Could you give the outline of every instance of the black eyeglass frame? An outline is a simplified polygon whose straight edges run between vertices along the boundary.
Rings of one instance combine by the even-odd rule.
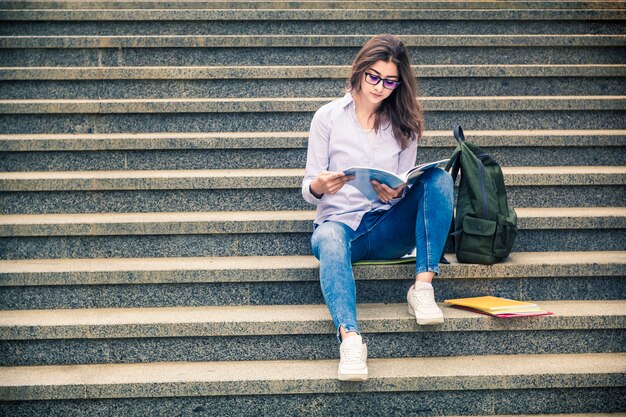
[[[378,85],[382,80],[383,84],[383,88],[394,91],[401,83],[401,81],[397,80],[392,80],[384,78],[382,78],[378,75],[367,72],[365,72],[365,80],[368,84],[373,85]],[[374,83],[368,81],[368,77],[372,77],[373,78],[378,79],[378,81]],[[385,85],[385,82],[389,83],[393,83],[396,85],[392,88],[390,88]]]

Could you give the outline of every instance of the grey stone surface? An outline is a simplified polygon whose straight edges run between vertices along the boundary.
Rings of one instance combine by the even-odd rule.
[[[207,1],[203,0],[155,0],[151,1],[141,0],[122,1],[118,0],[103,0],[91,1],[87,3],[74,0],[7,0],[0,4],[0,9],[73,9],[77,10],[84,9],[195,9],[285,9],[291,10],[312,9],[328,9],[329,2],[324,0],[318,1],[308,0],[304,2],[276,1],[265,1],[257,0],[253,2],[246,1],[226,0]],[[620,2],[610,1],[595,1],[591,2],[569,1],[536,1],[531,2],[519,1],[501,1],[496,5],[491,1],[473,1],[469,3],[461,3],[454,1],[431,1],[424,3],[417,3],[409,1],[385,1],[380,3],[387,9],[448,9],[452,8],[471,9],[520,9],[524,10],[559,9],[606,9],[623,8]],[[368,1],[340,1],[332,2],[336,9],[346,10],[357,9],[367,9],[372,4]]]
[[[362,384],[346,384],[336,380],[336,360],[259,361],[252,363],[244,361],[212,362],[162,362],[142,364],[110,364],[45,367],[3,367],[2,396],[7,400],[24,400],[169,397],[176,396],[267,395],[326,393],[331,394],[349,392],[396,392],[510,389],[568,389],[624,387],[624,354],[603,353],[599,354],[519,355],[497,355],[449,357],[375,359],[369,360],[370,378]],[[37,380],[39,385],[28,385],[28,380]]]
[[[0,153],[0,172],[56,171],[123,170],[174,170],[205,169],[238,169],[303,168],[306,163],[306,147],[292,149],[269,147],[265,149],[208,149],[168,150],[150,149],[147,143],[146,150],[65,151],[5,152]],[[626,148],[613,146],[599,146],[543,147],[538,145],[525,147],[487,147],[481,148],[496,159],[501,166],[508,167],[521,166],[525,167],[540,166],[626,166]],[[418,161],[438,160],[449,157],[454,149],[451,138],[447,147],[429,147],[423,146],[418,149]],[[9,144],[0,140],[0,147]]]
[[[73,285],[0,287],[0,306],[6,310],[86,308],[163,307],[188,306],[315,304],[324,303],[318,281],[300,282],[222,283],[206,283],[184,284],[169,283],[122,285]],[[490,294],[513,299],[560,300],[616,300],[626,298],[622,277],[604,277],[599,275],[590,277],[544,277],[512,279],[438,279],[434,287],[437,301]],[[406,293],[411,284],[411,274],[408,270],[404,278],[380,280],[358,280],[356,285],[358,303],[405,303]]]
[[[197,256],[235,256],[310,255],[310,233],[291,233],[287,234],[271,233],[266,234],[194,235],[101,236],[73,236],[6,238],[0,238],[0,253],[3,259],[17,259],[127,257]],[[514,251],[581,251],[626,250],[626,229],[574,230],[563,230],[520,230],[513,248]]]
[[[341,96],[345,91],[345,79],[295,80],[286,79],[264,80],[228,80],[121,80],[91,81],[5,81],[0,83],[0,99],[88,99],[109,98],[113,99],[156,98],[200,98],[215,97],[232,98],[312,97]],[[432,78],[420,77],[419,82],[419,93],[421,97],[438,96],[448,96],[453,92],[467,96],[505,96],[544,95],[548,94],[570,96],[595,95],[626,95],[626,89],[623,78],[495,78]]]
[[[371,38],[371,35],[350,34],[321,36],[313,35],[258,35],[254,36],[240,35],[200,35],[118,36],[60,36],[0,37],[0,47],[9,49],[28,48],[36,49],[41,48],[148,48],[199,48],[286,47],[300,48],[321,47],[360,47]],[[407,47],[569,47],[575,46],[580,47],[624,47],[624,36],[620,35],[498,35],[404,35],[403,41]]]
[[[148,399],[111,399],[93,400],[0,402],[0,411],[16,417],[29,417],[42,414],[64,417],[70,415],[117,416],[121,413],[131,417],[142,417],[147,414],[190,415],[198,414],[210,416],[249,416],[256,417],[260,415],[289,416],[322,416],[338,414],[347,409],[363,415],[378,407],[383,408],[388,416],[405,417],[409,415],[421,417],[443,415],[450,413],[480,415],[509,412],[522,413],[532,410],[545,413],[574,412],[589,413],[620,411],[624,406],[620,400],[626,393],[622,388],[594,388],[590,389],[520,390],[506,390],[502,392],[495,390],[474,390],[435,392],[348,393],[337,395],[320,394],[314,395],[254,396],[158,398]]]
[[[304,131],[309,129],[313,112],[292,112],[290,113],[228,113],[220,114],[216,113],[106,114],[38,114],[0,115],[0,133],[7,134],[30,133],[36,134],[65,133],[115,133],[132,131],[138,132],[229,132],[250,131],[271,132]],[[623,111],[499,111],[495,112],[483,111],[430,111],[426,110],[426,128],[434,130],[448,130],[459,124],[470,129],[491,129],[495,130],[516,129],[621,129],[625,128]]]
[[[245,234],[260,234],[271,233],[286,234],[311,233],[315,216],[315,211],[236,211],[232,212],[214,211],[204,212],[152,213],[106,213],[63,215],[52,214],[36,215],[13,215],[5,216],[0,219],[0,234],[4,237],[102,236],[196,235]],[[597,207],[593,208],[561,208],[557,211],[550,208],[517,208],[518,230],[574,231],[595,230],[620,231],[626,226],[625,209],[620,207]]]
[[[241,34],[256,35],[281,34],[291,35],[300,34],[317,34],[321,35],[391,33],[399,35],[431,34],[544,34],[583,34],[587,33],[624,34],[624,27],[617,19],[621,12],[612,12],[607,16],[613,21],[592,21],[560,20],[532,21],[528,20],[503,20],[499,21],[483,20],[409,20],[399,21],[374,19],[366,21],[345,20],[309,21],[217,21],[213,20],[199,21],[118,21],[4,21],[0,27],[0,36],[88,36],[96,34],[103,36],[136,34],[141,35],[233,35]],[[599,14],[595,11],[583,13],[590,15]],[[3,17],[9,19],[11,15]]]
[[[278,254],[291,255],[310,255],[310,234],[301,233],[285,235],[271,233],[250,235],[241,234],[225,235],[160,235],[135,237],[131,236],[89,237],[47,237],[22,239],[18,238],[0,238],[0,254],[5,259],[54,258],[117,257],[205,256],[258,256]],[[618,246],[609,243],[606,248]]]
[[[71,171],[94,170],[112,171],[117,170],[165,170],[230,169],[304,168],[306,162],[306,149],[267,148],[269,149],[200,149],[162,150],[132,151],[102,151],[90,152],[86,151],[70,152],[18,152],[12,153],[6,152],[0,153],[0,171]],[[600,158],[603,151],[612,155],[614,160],[620,156],[603,148],[600,152]]]
[[[349,65],[358,52],[358,48],[337,47],[333,48],[245,48],[159,48],[113,49],[0,49],[0,62],[6,62],[13,66],[111,66],[115,67],[128,66],[193,66],[220,65],[245,66],[288,65]],[[495,64],[583,64],[625,64],[624,47],[577,47],[574,54],[571,48],[563,47],[542,48],[538,47],[526,48],[522,54],[519,47],[415,47],[409,48],[410,57],[419,57],[419,63],[429,65],[471,65],[488,63]]]
[[[177,66],[101,67],[0,67],[0,81],[32,81],[45,80],[52,81],[139,80],[312,80],[344,80],[348,78],[351,70],[351,65],[327,66],[323,65],[269,66],[208,66]],[[626,69],[621,65],[561,65],[555,64],[539,65],[423,65],[419,63],[412,66],[413,73],[422,80],[448,78],[470,78],[474,79],[487,78],[536,78],[549,77],[554,79],[572,77],[597,78],[626,77]]]
[[[236,99],[216,98],[131,99],[55,100],[0,100],[0,113],[5,114],[138,114],[169,113],[260,113],[269,115],[273,113],[296,113],[313,112],[341,96],[328,97],[298,98],[242,98]],[[626,106],[626,96],[526,96],[474,97],[456,96],[454,97],[421,97],[423,108],[432,112],[453,112],[457,111],[478,112],[527,111],[623,111]]]
[[[64,340],[0,341],[1,366],[63,365],[107,363],[133,363],[175,361],[291,360],[308,359],[333,359],[338,357],[337,339],[334,334],[319,335],[291,335],[175,338],[75,339]],[[553,330],[549,331],[447,332],[395,333],[365,333],[364,341],[368,346],[368,358],[395,357],[417,357],[510,354],[550,354],[624,352],[626,339],[625,330],[594,330],[566,331]]]
[[[418,22],[439,21],[484,21],[490,23],[518,21],[551,21],[556,24],[563,21],[609,21],[624,20],[626,16],[618,7],[611,10],[593,9],[589,10],[573,9],[543,9],[539,7],[529,10],[508,8],[496,9],[492,6],[490,10],[465,9],[458,7],[447,9],[428,8],[420,10],[419,5],[413,4],[410,9],[401,9],[385,8],[384,10],[371,8],[371,3],[363,3],[365,7],[361,9],[357,7],[349,10],[339,8],[320,10],[302,8],[303,2],[297,3],[295,8],[288,10],[282,7],[289,3],[275,3],[273,9],[228,9],[224,10],[198,9],[188,9],[168,10],[160,8],[156,10],[128,10],[118,7],[106,10],[66,10],[60,9],[50,10],[5,10],[0,19],[4,21],[37,22],[55,21],[72,22],[107,22],[130,21],[136,22],[185,21],[238,22],[254,23],[261,21],[279,22],[284,21],[300,21],[305,23],[319,21],[323,22],[348,21],[381,21],[391,24],[406,21]],[[316,33],[310,30],[301,33]],[[370,31],[364,33],[376,33],[380,31]],[[380,5],[388,7],[389,3]]]
[[[306,150],[308,139],[308,131],[294,132],[188,132],[178,133],[168,132],[150,133],[84,134],[71,133],[61,134],[0,134],[0,143],[4,155],[10,155],[10,152],[64,151],[165,150],[197,151],[214,149],[261,149],[265,150],[288,149]],[[465,130],[466,137],[476,144],[489,151],[500,160],[502,153],[509,151],[513,153],[528,152],[535,147],[548,152],[572,150],[577,153],[583,153],[587,148],[597,152],[604,147],[615,149],[626,146],[626,130],[501,130],[475,131]],[[451,130],[438,131],[427,129],[419,143],[419,155],[432,149],[438,155],[448,155],[454,148],[455,142]],[[520,167],[529,165],[520,163]],[[583,162],[575,165],[585,165]]]
[[[230,211],[243,210],[249,211],[296,210],[308,210],[313,207],[303,199],[299,188],[278,189],[266,188],[259,189],[167,190],[90,191],[3,192],[0,196],[0,214],[87,213],[128,212],[136,213],[147,212],[202,212],[208,210]],[[626,207],[626,190],[624,186],[616,185],[601,185],[579,186],[563,185],[561,186],[507,186],[508,201],[511,206],[519,208],[526,207]]]
[[[43,48],[170,48],[253,47],[306,47],[360,47],[372,36],[355,34],[319,36],[308,35],[186,35],[130,36],[56,36],[0,37],[0,47],[9,49],[28,48],[36,49]],[[587,46],[600,47],[623,46],[624,37],[619,35],[489,35],[404,35],[403,42],[409,47],[446,47],[465,46],[478,47],[540,47]]]

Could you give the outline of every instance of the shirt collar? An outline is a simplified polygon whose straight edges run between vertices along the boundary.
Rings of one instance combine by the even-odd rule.
[[[340,99],[341,106],[344,108],[351,104],[354,100],[351,93],[349,92],[347,92],[344,96],[344,97]]]

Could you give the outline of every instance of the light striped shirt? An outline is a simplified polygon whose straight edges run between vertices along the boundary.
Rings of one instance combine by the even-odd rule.
[[[317,206],[316,225],[328,220],[341,222],[356,230],[364,214],[373,210],[386,210],[399,201],[399,198],[383,204],[378,198],[371,202],[359,191],[348,184],[332,195],[324,195],[319,200],[311,193],[309,187],[313,179],[323,170],[340,172],[352,166],[363,166],[379,168],[398,173],[403,173],[415,165],[417,149],[416,140],[403,151],[396,141],[390,124],[382,125],[376,134],[375,140],[371,141],[358,123],[355,111],[355,105],[351,94],[347,93],[344,97],[333,101],[321,107],[315,114],[312,120],[309,135],[306,170],[302,185],[302,195],[306,201]]]

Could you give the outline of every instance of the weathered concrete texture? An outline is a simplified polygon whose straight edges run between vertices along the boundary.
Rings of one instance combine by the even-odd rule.
[[[421,34],[429,35],[436,34],[446,35],[467,33],[472,34],[583,34],[587,33],[608,34],[624,34],[623,25],[618,21],[623,11],[602,12],[607,19],[603,21],[554,20],[546,21],[523,20],[519,21],[509,20],[496,21],[488,20],[409,20],[398,21],[377,19],[362,21],[349,20],[285,21],[242,21],[238,20],[228,21],[166,21],[150,20],[129,22],[125,21],[25,21],[3,21],[0,27],[0,36],[89,36],[97,33],[103,36],[115,36],[132,34],[143,35],[236,35],[244,33],[250,35],[261,35],[276,34],[295,35],[300,34],[339,35],[386,33],[393,33],[399,36]],[[598,11],[578,12],[579,16],[585,14],[591,17],[599,15]],[[16,15],[18,12],[4,14],[4,20]],[[137,10],[133,10],[129,17],[140,15]],[[53,11],[53,16],[61,16],[60,11]],[[570,15],[576,11],[568,11]]]
[[[275,80],[345,80],[350,77],[351,65],[326,66],[317,64],[290,66],[286,65],[272,66],[188,66],[174,67],[170,66],[106,67],[0,67],[0,80],[5,81],[62,81],[147,80]],[[538,78],[549,77],[554,79],[573,77],[580,77],[592,79],[603,78],[622,77],[626,76],[626,70],[623,65],[597,65],[593,64],[577,65],[425,65],[419,63],[412,66],[413,73],[421,80],[448,78],[496,78]]]
[[[352,35],[269,35],[243,36],[239,35],[151,36],[90,36],[70,37],[64,36],[44,37],[40,36],[22,37],[0,37],[0,47],[7,49],[32,48],[54,48],[58,49],[69,48],[79,49],[84,48],[203,48],[218,47],[222,48],[269,47],[359,47],[370,39],[371,35]],[[620,35],[495,35],[404,35],[403,41],[407,47],[555,47],[571,46],[583,47],[587,46],[600,47],[623,47],[625,38]]]
[[[234,149],[242,150],[251,149],[272,149],[272,153],[279,149],[306,149],[308,140],[308,131],[290,132],[183,132],[131,133],[127,132],[104,134],[0,134],[0,146],[5,151],[2,155],[10,155],[9,152],[42,151],[165,150],[192,150],[197,152],[201,150]],[[494,154],[500,161],[500,154],[510,147],[512,152],[519,152],[520,148],[526,151],[530,148],[539,148],[549,152],[553,148],[564,151],[569,148],[581,154],[587,148],[605,147],[618,148],[626,146],[626,130],[486,130],[480,131],[464,129],[466,138],[485,149],[499,149]],[[420,154],[430,149],[446,149],[447,156],[454,147],[455,142],[451,129],[439,130],[427,129],[419,143]],[[529,164],[517,164],[524,167]]]
[[[621,411],[624,406],[620,400],[626,393],[623,388],[596,388],[592,389],[518,390],[476,390],[432,392],[348,393],[337,395],[322,394],[269,396],[195,397],[174,398],[81,400],[16,402],[0,402],[0,411],[16,417],[27,417],[44,414],[63,417],[68,415],[117,416],[121,413],[131,417],[142,417],[147,414],[190,415],[197,413],[208,416],[233,417],[246,416],[271,415],[279,417],[288,416],[323,416],[339,414],[347,408],[362,415],[367,415],[372,409],[383,408],[388,416],[404,417],[408,415],[424,417],[454,413],[471,413],[486,416],[495,413],[522,413],[532,411],[551,413],[558,412],[582,412],[587,417],[615,417],[615,414],[598,414],[598,411]],[[583,415],[558,415],[550,414],[549,417],[583,417]]]
[[[111,66],[115,67],[138,66],[197,66],[216,65],[243,66],[292,65],[350,65],[360,48],[350,47],[320,48],[311,47],[307,48],[241,48],[154,48],[118,49],[0,49],[0,62],[9,62],[13,66],[53,66],[57,67],[78,66]],[[522,54],[519,47],[493,47],[409,47],[410,56],[419,57],[419,63],[427,65],[473,65],[486,63],[510,65],[515,64],[587,64],[591,61],[595,64],[625,64],[624,47],[577,47],[575,55],[569,47],[540,47],[526,48]]]
[[[344,393],[348,386],[351,392],[453,391],[461,390],[520,389],[545,389],[622,388],[624,383],[625,354],[604,353],[600,354],[524,355],[500,355],[416,358],[373,359],[368,362],[370,373],[369,381],[359,384],[346,384],[336,380],[337,360],[202,362],[175,362],[136,364],[83,365],[46,367],[2,367],[2,398],[10,401],[56,399],[141,398],[150,397],[291,394]]]
[[[0,100],[0,113],[7,114],[106,114],[112,113],[127,114],[137,113],[142,114],[173,112],[178,113],[292,113],[314,112],[322,106],[342,96],[329,97],[289,98],[241,98],[237,99],[211,98],[125,99],[63,100]],[[626,96],[612,95],[608,96],[516,96],[478,97],[463,96],[457,97],[422,97],[421,101],[425,109],[432,112],[446,112],[465,111],[472,112],[491,111],[495,112],[502,111],[618,111],[626,108]]]
[[[14,134],[79,133],[83,134],[98,133],[118,133],[132,131],[143,133],[156,132],[237,132],[245,131],[280,132],[306,131],[309,127],[314,112],[249,113],[176,113],[112,114],[0,114],[0,131],[4,134]],[[459,124],[470,129],[485,129],[504,130],[508,128],[518,130],[526,128],[531,129],[622,129],[626,127],[624,123],[624,112],[617,110],[582,110],[552,111],[548,109],[529,111],[430,111],[426,109],[427,128],[434,130],[448,130]]]
[[[0,172],[115,170],[165,170],[214,169],[247,169],[302,168],[306,163],[306,148],[294,149],[275,148],[259,149],[226,149],[152,150],[147,143],[146,150],[132,151],[69,151],[3,152],[0,156]],[[610,145],[603,147],[598,146],[580,147],[547,147],[535,146],[522,148],[516,147],[486,147],[482,149],[493,157],[503,167],[562,166],[626,166],[626,149]],[[454,149],[451,138],[447,147],[419,147],[418,152],[418,161],[431,161],[443,159],[450,156]],[[0,139],[0,147],[9,143]]]
[[[6,237],[31,236],[90,236],[125,235],[229,234],[244,233],[258,234],[269,233],[310,233],[315,215],[314,211],[272,211],[222,212],[209,212],[165,213],[125,213],[14,215],[1,216],[0,221],[0,236]],[[561,208],[557,212],[549,208],[517,208],[518,230],[526,230],[623,229],[626,225],[626,209],[618,207],[596,207],[594,208]]]
[[[299,189],[236,189],[232,190],[157,190],[125,191],[83,191],[3,192],[0,196],[0,214],[84,213],[163,212],[201,212],[209,208],[222,211],[245,210],[249,211],[294,210],[308,210],[312,206],[303,200]],[[623,186],[616,185],[564,186],[507,186],[508,203],[515,208],[530,207],[544,208],[575,207],[622,207],[626,205],[626,191]]]
[[[0,362],[2,366],[66,365],[106,363],[139,363],[173,361],[232,361],[265,360],[332,359],[339,357],[336,335],[298,335],[274,336],[196,337],[152,338],[44,340],[30,341],[0,341],[0,349],[3,353]],[[553,330],[549,332],[541,331],[516,331],[453,333],[398,333],[382,334],[370,333],[365,335],[369,358],[392,357],[396,358],[442,356],[510,354],[554,354],[623,352],[626,339],[626,333],[622,330],[609,330],[565,331]],[[523,344],[517,343],[521,339],[525,340]]]
[[[421,22],[433,20],[438,21],[479,21],[483,23],[496,23],[503,20],[508,21],[524,20],[528,23],[535,21],[550,21],[555,24],[572,21],[613,21],[626,19],[626,13],[618,8],[611,10],[595,9],[591,10],[571,9],[544,9],[538,8],[529,10],[517,9],[499,9],[482,10],[457,8],[453,9],[429,9],[419,10],[419,4],[409,9],[387,9],[383,10],[370,8],[346,10],[341,8],[318,10],[302,8],[302,1],[293,9],[252,9],[238,10],[184,9],[168,10],[161,8],[154,10],[125,10],[119,6],[115,9],[67,10],[60,9],[52,10],[5,10],[1,18],[2,21],[43,22],[79,22],[84,21],[103,22],[131,21],[156,23],[160,21],[204,21],[238,23],[244,22],[250,24],[260,21],[302,21],[308,23],[319,21],[373,21],[380,20],[390,24],[406,21]],[[316,33],[309,29],[301,33]],[[370,30],[364,33],[375,33],[379,32]],[[380,6],[389,6],[383,2]],[[332,4],[337,7],[338,2]]]
[[[199,283],[227,282],[241,283],[248,282],[293,282],[318,281],[319,263],[313,256],[267,256],[255,257],[249,256],[237,257],[225,257],[139,258],[73,260],[69,259],[12,261],[0,261],[0,278],[5,286],[132,284]],[[566,278],[583,277],[592,280],[599,276],[623,278],[626,253],[618,251],[598,251],[594,252],[514,252],[505,261],[492,265],[466,264],[458,262],[453,254],[446,255],[450,264],[442,264],[437,279],[463,279],[506,280],[512,278]],[[357,263],[353,267],[356,281],[387,280],[399,280],[408,279],[414,269],[414,263],[405,263],[392,265],[364,264]]]
[[[16,172],[0,173],[0,191],[89,191],[142,190],[242,189],[299,189],[304,175],[304,169],[209,169],[197,170],[132,170],[25,172]],[[503,167],[505,185],[522,187],[541,186],[626,185],[626,167],[606,167],[588,166],[574,167],[561,166],[557,167]]]
[[[7,0],[0,4],[0,9],[71,9],[75,10],[86,9],[192,9],[226,9],[230,10],[253,9],[263,10],[268,9],[307,10],[328,9],[329,2],[324,0],[318,1],[308,0],[303,2],[277,1],[265,1],[257,0],[253,1],[223,0],[210,1],[200,0],[172,0],[168,1],[156,0],[152,1],[140,0],[121,1],[117,0],[103,0],[91,1],[87,3],[74,0]],[[430,1],[422,3],[417,3],[409,1],[393,1],[385,0],[378,3],[386,9],[394,10],[427,9],[506,9],[536,10],[547,9],[607,9],[623,8],[620,2],[606,1],[581,2],[577,1],[536,1],[531,2],[509,1],[500,1],[496,3],[489,1],[458,2],[454,1]],[[341,0],[332,2],[336,9],[346,10],[359,9],[370,9],[371,1],[347,1]]]
[[[3,259],[83,258],[98,257],[113,257],[216,256],[310,255],[310,232],[305,232],[284,234],[276,233],[259,234],[173,235],[123,236],[42,237],[4,238],[0,239],[0,251]],[[625,250],[625,229],[535,230],[519,230],[513,251],[580,251]]]
[[[7,81],[0,83],[0,96],[4,99],[94,99],[102,98],[115,99],[193,98],[217,97],[228,98],[258,98],[341,96],[345,90],[345,79],[292,80],[288,79],[266,80],[234,80],[117,80],[95,81]],[[557,94],[570,96],[595,95],[626,95],[625,82],[620,78],[579,78],[575,77],[559,78],[466,78],[436,79],[419,77],[420,97],[448,96],[452,92],[461,92],[466,96],[515,96]]]
[[[316,280],[305,282],[214,283],[172,283],[117,285],[82,285],[21,287],[0,287],[0,304],[4,310],[87,308],[206,306],[244,305],[317,304],[324,303],[319,284]],[[511,279],[438,279],[435,295],[438,301],[450,299],[491,294],[513,299],[574,300],[613,300],[626,298],[623,277],[606,277],[598,275],[591,277],[570,278],[566,277],[547,278],[543,277]],[[407,289],[411,286],[411,272],[407,271],[405,275],[394,279],[357,281],[357,301],[365,303],[405,303]]]
[[[121,151],[75,152],[53,152],[3,153],[0,157],[0,171],[66,171],[99,170],[113,171],[118,170],[158,170],[240,169],[303,168],[306,163],[306,149],[269,148],[267,149],[234,149],[210,150],[198,149],[176,150]],[[613,154],[613,159],[618,157],[613,149],[609,148],[609,154]],[[603,147],[601,151],[607,152]]]
[[[36,213],[95,213],[118,212],[200,212],[208,208],[225,211],[245,210],[249,211],[264,210],[307,210],[311,208],[310,204],[304,201],[299,190],[291,189],[238,189],[234,190],[177,190],[72,192],[32,192],[2,193],[0,196],[1,214]],[[601,194],[603,190],[613,192],[615,187],[595,188],[593,195]],[[615,206],[623,204],[623,199],[600,199],[601,202],[615,201]],[[620,188],[616,196],[623,195]],[[579,197],[584,198],[585,194]]]
[[[94,339],[238,336],[244,337],[303,334],[335,334],[326,306],[322,304],[310,305],[186,307],[162,308],[128,308],[104,309],[5,311],[0,313],[0,340]],[[494,331],[601,330],[623,330],[626,326],[625,301],[537,301],[541,308],[555,314],[528,319],[503,320],[443,305],[445,323],[435,326],[419,326],[407,311],[406,303],[394,304],[359,304],[357,308],[364,333],[401,333],[442,332],[446,333]]]

